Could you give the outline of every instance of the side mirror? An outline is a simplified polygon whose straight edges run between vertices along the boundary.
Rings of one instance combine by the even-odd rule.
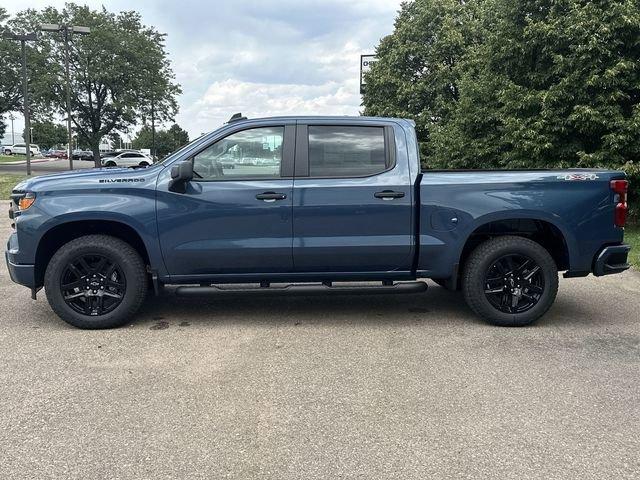
[[[191,161],[185,161],[171,168],[171,177],[172,179],[169,184],[168,190],[179,193],[185,193],[187,183],[193,179],[193,165]]]

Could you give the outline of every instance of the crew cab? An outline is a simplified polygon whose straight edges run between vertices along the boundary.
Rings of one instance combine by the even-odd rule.
[[[16,227],[7,244],[6,259],[12,280],[31,288],[33,299],[43,286],[52,310],[70,324],[83,328],[111,328],[128,322],[142,304],[151,286],[160,295],[165,285],[177,285],[176,295],[287,294],[422,293],[427,287],[426,278],[452,290],[461,290],[471,310],[491,323],[510,327],[530,324],[549,310],[557,294],[559,270],[566,277],[615,274],[626,270],[629,247],[623,243],[627,206],[625,173],[605,170],[443,171],[422,170],[413,121],[404,119],[356,117],[282,117],[249,120],[236,114],[229,123],[180,149],[162,161],[143,169],[111,168],[76,171],[27,179],[13,189],[10,214]]]

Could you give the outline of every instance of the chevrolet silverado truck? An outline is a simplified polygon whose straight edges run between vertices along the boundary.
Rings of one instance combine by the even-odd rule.
[[[12,280],[31,289],[33,299],[43,286],[52,311],[69,324],[82,328],[120,327],[131,319],[152,289],[159,295],[168,284],[176,295],[293,294],[419,293],[427,289],[427,278],[450,290],[461,290],[470,309],[490,323],[503,326],[526,326],[542,316],[551,306],[557,294],[559,270],[566,277],[615,274],[626,270],[629,247],[623,243],[628,184],[624,172],[603,170],[444,171],[422,170],[413,121],[404,119],[355,117],[282,117],[249,120],[236,114],[227,124],[181,148],[161,162],[145,168],[103,168],[28,178],[12,190],[10,214],[15,226],[7,244],[6,260]]]

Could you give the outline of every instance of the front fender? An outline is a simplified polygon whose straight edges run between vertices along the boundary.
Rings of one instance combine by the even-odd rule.
[[[44,236],[54,228],[74,222],[87,221],[103,222],[108,221],[121,223],[133,229],[140,237],[147,251],[152,268],[164,273],[165,269],[160,250],[155,213],[155,189],[119,188],[109,192],[94,192],[80,191],[75,193],[62,195],[56,194],[40,194],[32,207],[16,219],[16,227],[19,244],[19,253],[13,256],[20,264],[34,264],[38,247]]]

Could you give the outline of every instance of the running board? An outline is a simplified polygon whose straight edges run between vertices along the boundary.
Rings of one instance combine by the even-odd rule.
[[[230,296],[243,295],[247,294],[265,296],[290,295],[312,296],[317,295],[363,295],[386,294],[413,294],[425,292],[428,287],[425,282],[405,282],[388,285],[363,286],[357,285],[334,286],[329,284],[297,284],[274,287],[267,286],[240,288],[213,286],[179,286],[174,293],[179,296],[199,296],[203,295]]]

